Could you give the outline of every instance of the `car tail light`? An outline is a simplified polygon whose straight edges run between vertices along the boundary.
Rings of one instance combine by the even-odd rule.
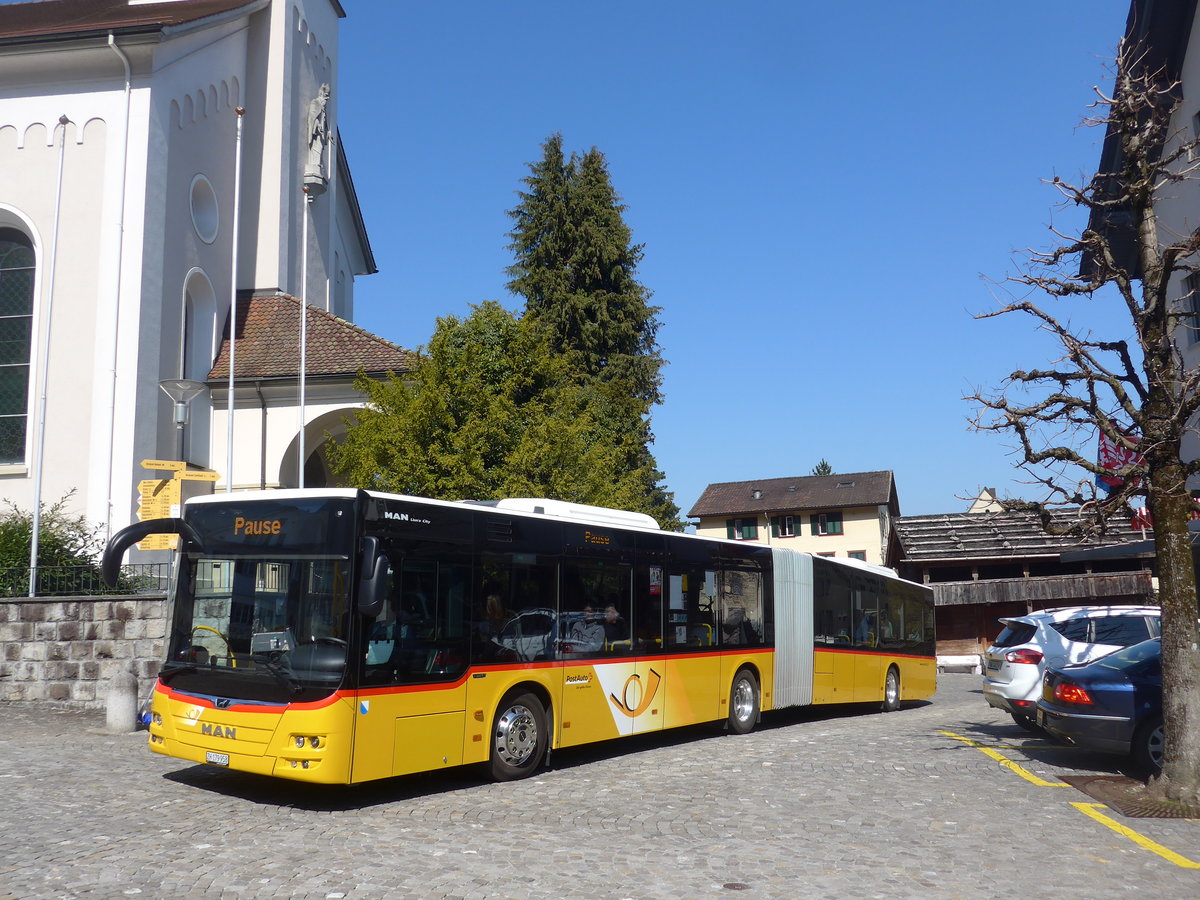
[[[1027,648],[1021,648],[1005,654],[1005,660],[1010,663],[1017,664],[1029,664],[1038,665],[1043,659],[1043,654],[1039,651]]]
[[[1093,700],[1084,688],[1069,682],[1059,682],[1054,687],[1054,698],[1060,702],[1081,705],[1093,705]]]

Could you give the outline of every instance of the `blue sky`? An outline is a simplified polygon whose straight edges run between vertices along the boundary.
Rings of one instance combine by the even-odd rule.
[[[408,348],[426,344],[440,315],[469,313],[469,304],[496,299],[515,309],[520,301],[506,292],[508,210],[545,137],[558,130],[568,149],[604,151],[636,241],[646,245],[640,277],[661,309],[666,401],[654,413],[654,453],[684,514],[709,482],[804,475],[823,457],[840,473],[892,469],[905,515],[961,511],[980,486],[1027,494],[1004,440],[968,430],[972,406],[960,398],[1016,369],[1048,362],[1054,351],[1026,321],[973,320],[998,302],[997,282],[1016,270],[1020,248],[1050,246],[1049,225],[1067,229],[1081,221],[1041,179],[1086,177],[1097,163],[1102,132],[1080,126],[1096,84],[1103,84],[1128,10],[1128,0],[1040,0],[823,3],[807,2],[531,2],[381,3],[346,0],[341,39],[339,122],[379,269],[356,284],[356,321]],[[1118,309],[1093,301],[1071,316],[1108,339],[1129,330]]]

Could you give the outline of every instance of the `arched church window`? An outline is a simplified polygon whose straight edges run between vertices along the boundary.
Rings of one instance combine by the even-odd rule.
[[[23,232],[12,228],[0,228],[0,464],[20,464],[25,462],[35,270],[35,260],[32,242]]]

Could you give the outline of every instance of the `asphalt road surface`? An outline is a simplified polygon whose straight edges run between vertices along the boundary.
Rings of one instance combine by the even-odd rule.
[[[1200,820],[1126,818],[1059,781],[1060,775],[1120,773],[1122,760],[1062,748],[1022,731],[981,699],[978,675],[943,675],[936,698],[887,714],[847,707],[768,713],[757,731],[739,738],[710,725],[552,754],[549,767],[531,779],[507,784],[485,783],[471,770],[397,779],[345,789],[277,782],[163,758],[145,749],[145,733],[104,735],[104,716],[15,703],[0,704],[0,897],[21,898],[497,898],[919,897],[1200,898]]]

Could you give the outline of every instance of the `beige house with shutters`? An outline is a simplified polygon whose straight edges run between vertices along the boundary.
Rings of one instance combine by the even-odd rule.
[[[871,472],[767,479],[709,484],[689,512],[688,516],[696,520],[697,535],[782,546],[822,556],[860,559],[873,564],[893,566],[898,549],[894,523],[899,516],[899,505],[892,471]]]

